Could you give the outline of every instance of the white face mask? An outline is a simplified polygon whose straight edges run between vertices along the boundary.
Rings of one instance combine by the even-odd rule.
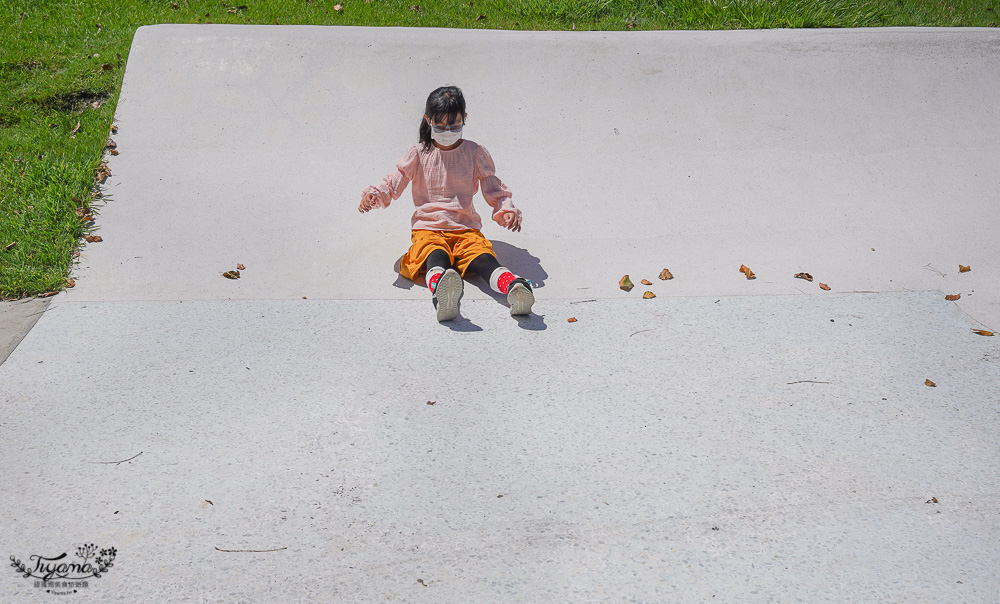
[[[462,137],[462,130],[456,131],[449,131],[440,133],[436,132],[431,128],[431,138],[441,146],[446,147],[453,145],[459,141]]]

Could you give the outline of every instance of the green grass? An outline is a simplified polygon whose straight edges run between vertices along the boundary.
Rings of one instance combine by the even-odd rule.
[[[69,275],[74,255],[94,223],[83,222],[79,215],[93,208],[99,228],[99,192],[94,175],[103,157],[133,33],[141,25],[162,23],[302,24],[552,30],[754,29],[775,28],[921,26],[1000,27],[1000,0],[921,1],[917,0],[499,0],[232,0],[90,1],[0,0],[0,298],[15,298],[62,289]]]

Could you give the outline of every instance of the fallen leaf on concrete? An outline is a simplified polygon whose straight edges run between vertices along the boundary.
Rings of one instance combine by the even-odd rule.
[[[654,293],[650,291],[646,291],[643,295],[644,300],[645,299],[651,299],[656,297]]]
[[[937,497],[933,497],[925,502],[925,503],[931,504],[930,503],[936,504],[940,502],[935,498]]]
[[[826,284],[821,282],[819,285],[820,288],[825,291],[828,291],[832,288]]]
[[[932,381],[929,379],[925,379],[925,383],[924,381],[925,386],[932,387],[936,387],[936,383]]]
[[[417,579],[417,582],[422,585],[426,587],[428,585],[422,580],[424,579]]]
[[[813,281],[813,277],[808,273],[801,272],[794,275],[795,278],[798,278],[806,280],[810,282],[811,282]]]
[[[946,300],[951,301],[959,300],[962,296],[959,294],[954,294],[950,295],[946,295],[945,298]]]
[[[113,149],[109,151],[110,155],[115,156],[119,155],[119,151],[115,150],[117,149]]]
[[[75,287],[75,280],[71,278],[67,280],[65,288],[71,288]]]
[[[5,251],[9,251],[14,247],[16,246],[17,242],[18,241],[13,241],[3,247]]]
[[[568,322],[573,323],[573,322],[577,322],[577,319],[574,317],[572,317],[568,319]]]
[[[659,275],[659,279],[664,280],[668,280],[673,278],[673,276],[669,270],[665,268],[664,268]]]
[[[110,149],[114,149],[117,147],[117,143],[112,139],[109,139],[106,144],[106,148]]]
[[[117,124],[113,124],[111,127],[111,132],[114,134],[116,134],[118,130],[118,128]]]
[[[45,298],[53,296],[57,294],[59,292],[54,291],[50,291],[50,292],[43,293],[38,295],[37,297],[40,298]]]
[[[959,265],[959,271],[960,273],[969,272],[971,271],[971,266],[967,266]]]
[[[645,279],[642,279],[641,282],[644,285],[651,285],[653,284],[649,281]]]
[[[96,176],[98,181],[103,180],[111,176],[111,172],[107,165],[101,162],[98,167]]]
[[[242,264],[238,264],[237,267],[238,270],[245,270],[245,266]]]
[[[428,405],[432,405],[436,404],[436,401],[427,401],[426,404]]]
[[[223,273],[222,276],[229,279],[239,279],[240,277],[240,272],[237,270],[233,271],[228,271]]]
[[[980,329],[972,329],[973,333],[975,333],[982,336],[993,336],[994,332],[986,330]]]
[[[87,235],[89,236],[85,236],[85,240],[90,243],[101,242],[103,241],[102,237],[98,235],[97,236]]]
[[[749,268],[744,265],[741,265],[740,272],[745,273],[746,279],[750,280],[755,279],[755,275]]]
[[[629,275],[625,274],[619,282],[620,288],[625,291],[630,291],[634,287],[633,283],[629,280]]]

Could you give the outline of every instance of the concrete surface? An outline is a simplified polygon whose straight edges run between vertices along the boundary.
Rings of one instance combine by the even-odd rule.
[[[85,542],[118,549],[113,568],[71,596],[78,601],[727,602],[1000,601],[998,530],[1000,343],[971,329],[1000,327],[996,228],[1000,32],[989,30],[867,30],[751,32],[555,33],[294,27],[155,26],[137,32],[118,109],[118,147],[98,224],[105,242],[86,246],[75,288],[59,295],[0,369],[4,400],[0,540],[17,560],[70,553]],[[426,94],[444,82],[461,85],[469,103],[468,137],[487,146],[526,217],[522,234],[486,227],[504,262],[537,283],[536,315],[515,321],[479,281],[468,284],[459,322],[437,325],[425,287],[397,280],[392,265],[408,244],[409,193],[384,212],[357,214],[360,189],[384,176],[413,138]],[[10,569],[0,591],[9,601],[49,601],[57,597]],[[247,265],[237,282],[219,276],[239,263]],[[625,294],[616,283],[627,272],[638,287]],[[758,275],[749,282],[737,270],[743,263]],[[676,279],[655,279],[668,266]]]
[[[50,298],[30,298],[21,300],[0,302],[0,365],[4,362],[28,333],[40,317],[47,309],[50,302]]]

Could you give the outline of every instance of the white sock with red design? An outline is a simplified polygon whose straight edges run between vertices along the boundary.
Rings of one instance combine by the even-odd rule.
[[[426,283],[431,292],[433,293],[441,276],[445,271],[445,269],[441,267],[431,267],[426,274]]]
[[[494,270],[490,278],[490,287],[495,291],[502,294],[508,294],[510,283],[517,277],[508,269],[502,266]]]

